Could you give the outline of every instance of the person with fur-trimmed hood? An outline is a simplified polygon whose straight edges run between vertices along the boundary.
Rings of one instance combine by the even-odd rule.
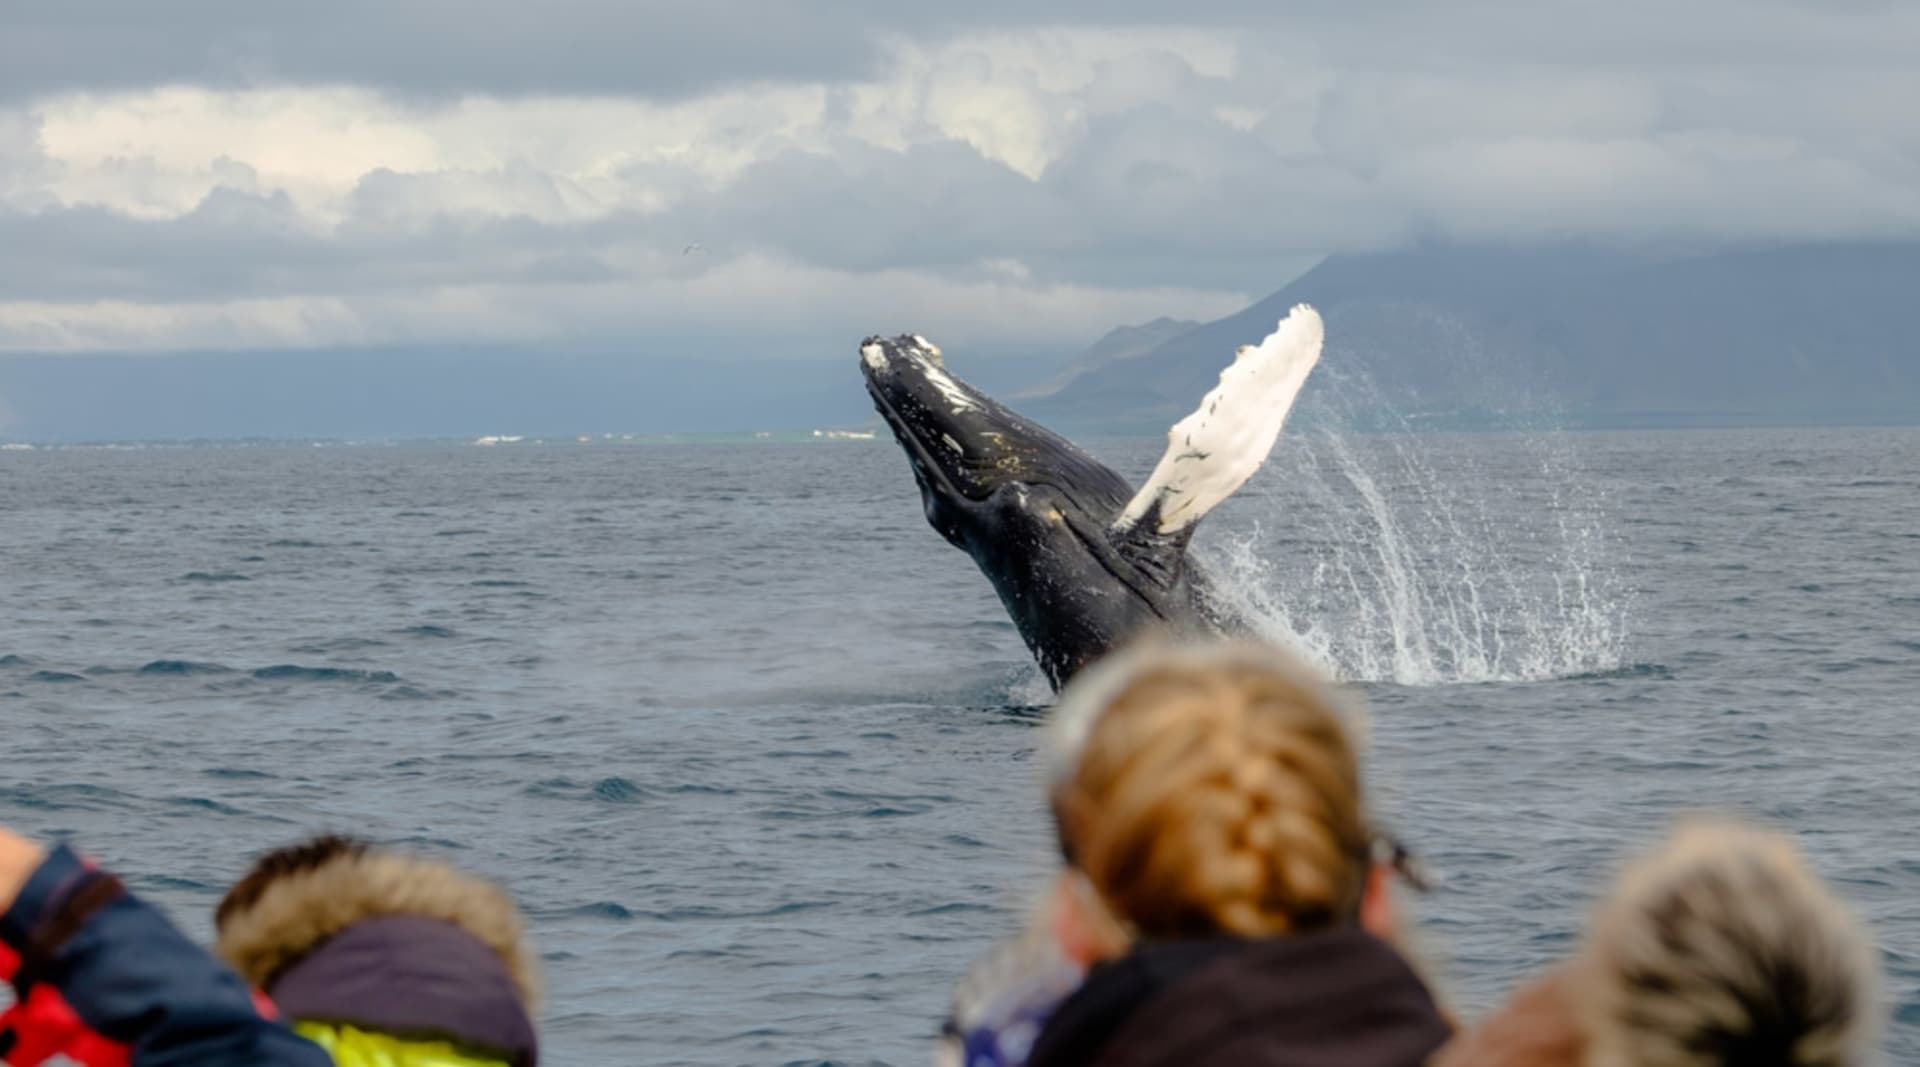
[[[533,1014],[538,992],[534,958],[514,902],[496,885],[443,863],[383,848],[349,837],[326,835],[267,853],[230,889],[216,910],[217,950],[226,961],[269,996],[300,1033],[324,1047],[341,1067],[536,1067],[537,1043]]]
[[[1814,875],[1785,836],[1737,823],[1699,821],[1684,825],[1652,853],[1630,866],[1598,910],[1577,957],[1524,987],[1503,1009],[1444,1049],[1433,1067],[1858,1067],[1870,1060],[1882,1019],[1878,954],[1869,936],[1851,911]]]

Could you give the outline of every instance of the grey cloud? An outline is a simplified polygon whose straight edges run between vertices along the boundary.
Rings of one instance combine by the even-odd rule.
[[[18,98],[71,89],[122,89],[176,83],[223,87],[289,84],[359,84],[406,95],[561,93],[674,97],[744,81],[845,83],[871,76],[885,63],[888,36],[938,41],[963,31],[1040,26],[1106,27],[1179,25],[1274,33],[1245,57],[1248,68],[1313,54],[1352,69],[1469,70],[1492,65],[1608,66],[1638,70],[1737,67],[1781,72],[1907,67],[1920,40],[1920,10],[1900,4],[1707,0],[1681,8],[1665,0],[1624,0],[1604,5],[1562,0],[1471,0],[1450,4],[1398,0],[1355,7],[1326,0],[1280,5],[1252,0],[1191,0],[1172,11],[1162,0],[1073,0],[1043,5],[1014,0],[919,4],[872,0],[800,4],[785,0],[345,0],[330,4],[266,4],[211,0],[64,0],[0,5],[0,97]]]
[[[1234,288],[1255,287],[1329,247],[1374,247],[1407,232],[1403,213],[1372,196],[1365,178],[1321,157],[1302,156],[1261,129],[1241,130],[1220,119],[1214,108],[1238,99],[1232,83],[1201,76],[1179,56],[1150,50],[1099,66],[1092,84],[1074,98],[1089,112],[1082,132],[1035,182],[958,141],[922,143],[897,152],[858,142],[835,144],[830,153],[791,151],[760,162],[723,188],[690,195],[673,214],[712,240],[854,271],[906,267],[965,273],[984,261],[1016,260],[1034,272],[1036,281],[1118,286],[1173,285]]]
[[[20,97],[71,89],[127,89],[175,82],[226,87],[286,84],[367,85],[404,95],[570,93],[675,97],[737,82],[848,81],[873,75],[883,57],[875,33],[918,30],[964,20],[952,15],[918,16],[909,5],[863,2],[804,5],[782,0],[542,0],[342,0],[338,3],[294,5],[182,0],[160,5],[137,0],[65,0],[61,3],[0,5],[0,96]]]
[[[476,199],[520,205],[520,212],[538,217],[555,217],[563,214],[567,197],[560,179],[520,160],[495,171],[483,173],[399,173],[383,167],[363,175],[349,196],[350,224],[379,230],[411,226],[420,220],[464,214],[465,201]]]
[[[458,188],[478,180],[512,188],[521,204],[557,196],[549,177],[523,168],[491,175],[370,173],[350,196],[348,218],[324,228],[303,217],[284,193],[221,188],[176,220],[138,220],[97,207],[64,207],[36,213],[0,213],[0,284],[15,300],[80,301],[105,298],[165,302],[408,290],[440,285],[595,283],[698,271],[713,262],[753,252],[853,273],[916,269],[957,278],[980,277],[983,261],[1019,260],[1039,283],[1245,289],[1293,268],[1300,259],[1376,226],[1366,202],[1320,165],[1281,159],[1253,135],[1156,105],[1094,120],[1083,143],[1034,183],[958,141],[922,144],[897,152],[851,142],[830,155],[792,150],[755,165],[722,188],[694,193],[663,215],[620,213],[589,221],[548,222],[524,215],[487,218],[439,208],[459,202]],[[681,257],[686,241],[700,241],[707,255]]]
[[[0,203],[4,203],[7,197],[43,185],[46,175],[47,163],[40,144],[41,122],[36,117],[20,112],[9,112],[0,108]]]
[[[901,153],[856,143],[839,147],[834,155],[793,150],[754,165],[729,184],[693,199],[675,213],[712,248],[744,246],[777,251],[835,267],[856,271],[950,266],[988,256],[1007,256],[1048,243],[1051,226],[1044,192],[1003,164],[987,160],[969,145],[950,141],[916,145]]]
[[[161,303],[412,291],[448,285],[567,285],[611,281],[621,276],[604,259],[605,250],[645,232],[645,224],[628,217],[573,224],[545,224],[526,218],[475,219],[440,216],[397,227],[375,215],[357,216],[332,229],[316,230],[299,218],[284,192],[264,196],[218,188],[189,214],[169,220],[140,220],[97,207],[62,208],[36,213],[0,213],[0,288],[12,301],[81,302],[105,299]]]
[[[1259,136],[1206,116],[1158,103],[1090,120],[1085,137],[1034,182],[956,142],[920,145],[899,153],[858,145],[830,155],[793,152],[756,164],[732,184],[695,199],[675,213],[713,243],[773,250],[803,260],[855,271],[900,267],[962,272],[985,260],[1018,260],[1040,281],[1121,286],[1255,287],[1329,247],[1373,247],[1405,234],[1407,223],[1402,209],[1373,196],[1363,180],[1321,161],[1289,158]]]
[[[1315,253],[1383,248],[1422,235],[1484,240],[1555,238],[1721,242],[1920,233],[1920,132],[1907,117],[1920,72],[1881,63],[1897,43],[1914,44],[1910,9],[1769,4],[1724,30],[1731,47],[1672,10],[1662,35],[1647,36],[1655,8],[1641,0],[1621,0],[1617,25],[1591,14],[1591,5],[1386,4],[1365,25],[1326,6],[1287,9],[1319,37],[1273,30],[1242,35],[1243,68],[1233,80],[1205,76],[1174,54],[1147,51],[1104,64],[1073,99],[1084,123],[1036,181],[958,141],[928,141],[897,151],[844,137],[821,151],[785,150],[714,189],[695,171],[655,162],[622,175],[665,197],[669,211],[557,223],[575,190],[531,161],[490,172],[368,173],[350,197],[346,221],[321,228],[239,163],[220,163],[222,188],[181,219],[145,222],[86,206],[0,213],[0,289],[16,300],[218,300],[260,296],[401,293],[459,285],[583,286],[688,276],[750,253],[856,273],[911,269],[964,280],[1017,259],[1039,284],[1264,290]],[[479,74],[461,56],[519,65],[531,87],[543,48],[579,51],[567,78],[613,77],[622,34],[635,51],[617,65],[640,84],[685,88],[750,67],[748,52],[713,52],[709,63],[649,68],[645,55],[743,21],[733,45],[790,52],[791,73],[861,70],[869,35],[847,22],[878,8],[837,4],[788,34],[794,15],[748,4],[663,22],[656,37],[634,36],[650,7],[575,3],[543,10],[552,32],[479,4],[431,28],[443,41],[382,44],[420,58],[410,89],[449,88]],[[385,34],[402,22],[424,35],[433,5],[400,5],[392,16],[355,4],[302,15],[314,33]],[[40,158],[33,123],[0,109],[0,187],[32,188]],[[1738,75],[1713,66],[1654,74],[1608,66],[1638,40],[1652,60],[1684,56],[1755,67]],[[1020,19],[1010,3],[959,15],[894,14],[872,25],[942,28]],[[201,2],[123,22],[124,33],[158,32],[177,15],[183,40],[227,8]],[[0,9],[0,51],[20,47],[3,24],[31,17],[81,33],[77,11],[110,8],[95,0],[27,16],[18,5]],[[1199,3],[1183,18],[1264,21],[1243,5]],[[1816,66],[1877,30],[1885,35],[1844,72]],[[1220,107],[1273,112],[1247,129],[1221,119]],[[302,35],[301,69],[321,72],[324,49]],[[1517,40],[1539,47],[1522,62],[1494,55]],[[1118,20],[1148,17],[1146,4],[1103,9]],[[828,109],[843,130],[854,118],[843,95]],[[526,36],[524,54],[505,60],[507,31]],[[706,245],[707,257],[679,257],[687,241]],[[1092,6],[1067,7],[1058,18],[1091,18]],[[1776,62],[1802,48],[1806,63]]]
[[[912,269],[957,279],[978,278],[997,261],[1019,261],[1038,284],[1262,290],[1317,253],[1387,247],[1420,235],[1482,240],[1566,238],[1713,242],[1920,233],[1920,179],[1913,159],[1895,151],[1854,161],[1813,144],[1782,150],[1756,167],[1750,144],[1729,135],[1675,130],[1667,96],[1601,80],[1579,94],[1592,100],[1593,129],[1558,132],[1525,109],[1495,124],[1471,105],[1483,88],[1466,84],[1421,100],[1359,79],[1324,97],[1316,126],[1321,149],[1303,153],[1290,131],[1235,127],[1210,113],[1227,89],[1157,60],[1115,76],[1106,113],[1097,114],[1036,182],[956,141],[921,143],[898,152],[848,140],[824,152],[786,151],[754,165],[718,189],[654,164],[646,176],[680,188],[676,206],[658,215],[624,212],[586,221],[548,222],[567,193],[562,180],[523,164],[488,173],[367,174],[352,195],[346,220],[320,228],[282,193],[254,191],[248,170],[232,164],[231,182],[180,219],[147,222],[84,206],[0,216],[0,284],[15,300],[217,300],[267,296],[397,293],[460,285],[573,286],[684,277],[748,253],[855,273]],[[533,214],[483,216],[463,206],[511,204]],[[704,244],[706,256],[679,256],[686,241]]]
[[[868,74],[878,56],[869,40],[841,24],[793,16],[791,5],[755,0],[619,3],[608,0],[548,0],[536,4],[501,0],[347,0],[325,4],[263,4],[197,0],[152,4],[134,0],[64,0],[57,4],[0,5],[0,97],[23,97],[70,89],[130,89],[178,82],[220,88],[286,84],[370,86],[403,95],[569,93],[678,96],[728,82],[840,79]]]

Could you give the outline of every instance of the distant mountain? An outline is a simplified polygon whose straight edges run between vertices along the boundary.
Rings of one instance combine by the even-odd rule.
[[[1920,243],[1861,243],[1658,257],[1587,248],[1512,249],[1431,247],[1400,253],[1332,257],[1287,286],[1234,316],[1186,330],[1122,359],[1092,360],[1057,388],[1025,405],[1037,416],[1071,425],[1134,429],[1162,425],[1193,408],[1241,344],[1257,342],[1298,302],[1314,304],[1328,320],[1327,353],[1301,401],[1302,418],[1372,419],[1416,417],[1435,425],[1479,426],[1548,416],[1567,424],[1612,425],[1920,421],[1920,350],[1911,309],[1920,288]]]
[[[1084,374],[1096,369],[1143,356],[1201,326],[1197,321],[1161,317],[1143,325],[1116,327],[1068,363],[1061,373],[1038,386],[1014,393],[1012,399],[1039,398],[1057,393]]]
[[[1920,349],[1912,310],[1920,300],[1920,243],[1861,243],[1655,257],[1573,246],[1529,250],[1446,247],[1332,258],[1234,316],[1202,324],[1165,319],[1117,329],[1072,360],[1021,345],[966,352],[961,369],[970,383],[1067,432],[1159,432],[1197,403],[1241,344],[1259,341],[1299,301],[1313,302],[1328,319],[1328,350],[1305,391],[1293,425],[1669,425],[1920,422]],[[637,338],[632,347],[589,351],[535,347],[418,346],[302,351],[39,355],[0,353],[0,442],[110,439],[471,436],[619,431],[741,432],[877,425],[849,338],[796,336],[771,355],[692,357],[717,348],[708,338]]]

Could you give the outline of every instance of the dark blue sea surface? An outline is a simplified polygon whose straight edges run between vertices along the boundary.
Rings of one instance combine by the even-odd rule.
[[[1049,695],[974,564],[926,527],[905,461],[885,439],[810,444],[273,446],[0,452],[0,715],[8,741],[0,820],[36,835],[72,834],[205,938],[215,899],[254,852],[325,827],[423,847],[507,882],[530,913],[550,986],[543,1017],[550,1063],[923,1063],[952,981],[979,951],[1021,921],[1050,859],[1032,757]],[[1419,907],[1448,996],[1470,1013],[1573,945],[1588,905],[1617,860],[1687,810],[1733,810],[1785,825],[1872,923],[1887,953],[1894,1059],[1920,1061],[1920,431],[1285,437],[1267,470],[1206,523],[1203,557],[1260,619],[1360,685],[1372,704],[1372,771],[1384,815],[1446,880]],[[1153,465],[1158,442],[1108,441],[1091,445],[1134,479]]]

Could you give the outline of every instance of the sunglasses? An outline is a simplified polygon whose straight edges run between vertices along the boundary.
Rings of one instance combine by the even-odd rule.
[[[1409,887],[1420,892],[1431,891],[1440,881],[1413,852],[1398,838],[1387,832],[1377,828],[1372,831],[1369,858],[1374,863],[1388,867]]]

